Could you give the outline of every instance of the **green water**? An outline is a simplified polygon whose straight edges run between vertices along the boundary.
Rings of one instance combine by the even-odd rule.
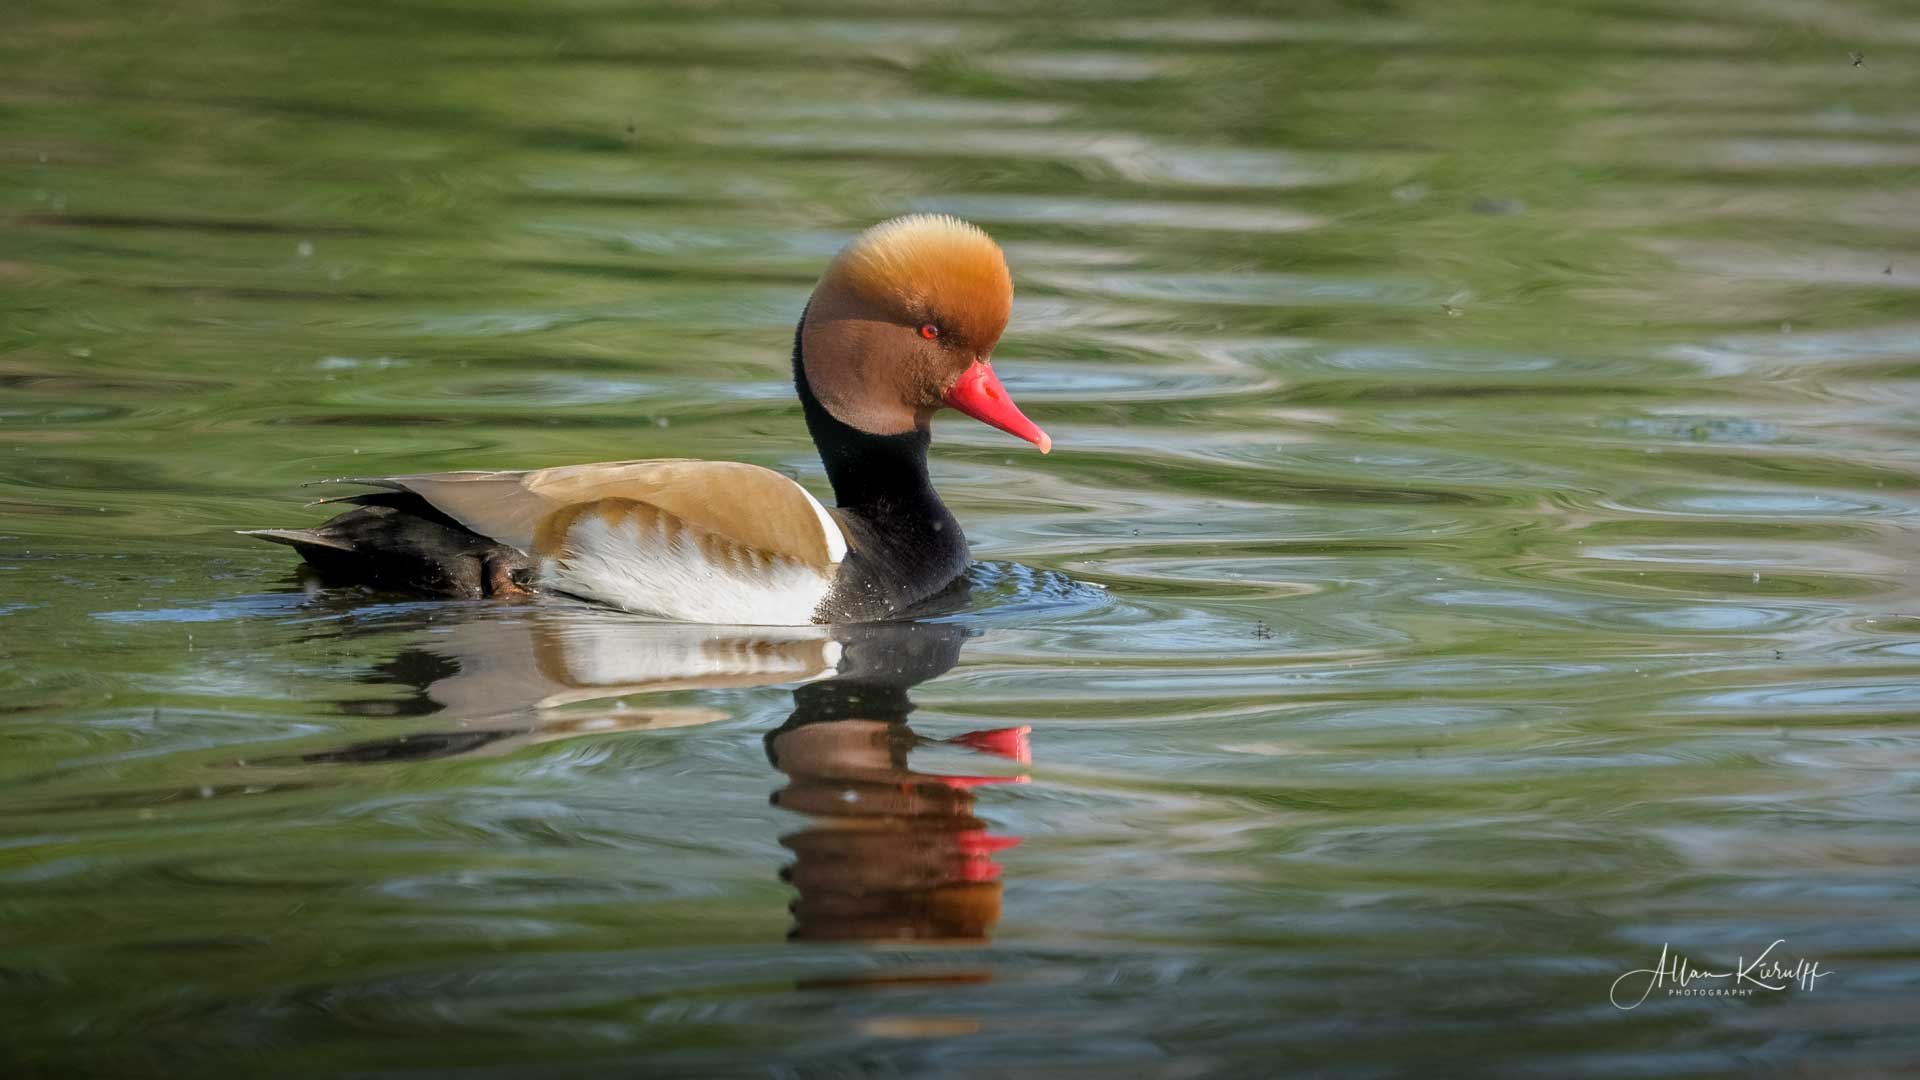
[[[784,6],[399,2],[111,4],[14,0],[0,42],[0,1041],[9,1074],[1130,1075],[1882,1075],[1920,1062],[1920,601],[1914,571],[1920,480],[1920,10],[1898,0],[1292,5],[1170,13],[1161,5]],[[934,623],[825,640],[646,626],[559,603],[488,607],[304,590],[287,553],[229,530],[317,521],[299,484],[320,477],[670,456],[746,459],[825,490],[787,379],[792,324],[823,261],[857,228],[909,209],[962,213],[1004,242],[1019,292],[999,369],[1058,447],[1050,457],[960,418],[937,423],[934,477],[975,544],[974,608]],[[1822,965],[1810,988],[1611,1004],[1614,980],[1672,950],[1717,973],[1781,940],[1774,958]],[[754,677],[664,684],[691,658],[749,657]]]

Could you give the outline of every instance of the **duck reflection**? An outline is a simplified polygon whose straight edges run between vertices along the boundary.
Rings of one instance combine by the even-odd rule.
[[[995,855],[1020,840],[994,834],[973,809],[982,787],[1027,779],[1007,766],[1030,763],[1027,727],[979,731],[943,740],[924,739],[910,727],[911,688],[953,668],[969,632],[960,624],[907,622],[834,628],[711,627],[643,621],[590,609],[558,606],[435,626],[423,643],[373,670],[373,681],[412,685],[414,697],[390,709],[397,714],[445,713],[458,724],[255,764],[365,764],[507,754],[525,746],[567,738],[702,724],[730,714],[705,705],[648,703],[648,696],[798,682],[788,720],[764,738],[768,758],[787,780],[772,796],[774,805],[806,817],[806,824],[780,838],[794,858],[780,873],[797,891],[791,940],[985,942],[1000,914],[1002,886]],[[945,748],[999,768],[950,774],[915,770],[909,755]]]
[[[949,775],[915,771],[907,762],[912,751],[932,743],[913,732],[907,717],[915,710],[907,689],[953,667],[966,634],[963,628],[944,624],[891,624],[842,633],[843,661],[835,678],[795,689],[795,709],[786,723],[766,737],[768,757],[790,782],[774,794],[774,804],[811,818],[810,824],[780,839],[795,857],[781,876],[798,890],[790,939],[804,940],[984,941],[999,917],[1002,885],[994,854],[1020,841],[995,834],[972,811],[982,785],[1024,781],[1020,775]],[[1029,760],[1028,729],[1022,727],[969,733],[946,743],[1026,764]]]
[[[702,705],[663,705],[649,699],[677,691],[719,690],[830,678],[837,673],[843,649],[827,627],[717,627],[647,621],[596,609],[556,605],[530,609],[506,618],[480,617],[437,623],[423,642],[372,668],[363,682],[411,687],[406,699],[340,702],[341,711],[362,715],[420,716],[444,714],[455,719],[455,727],[364,742],[302,755],[306,763],[372,763],[471,755],[502,755],[527,745],[580,736],[697,725],[727,718],[727,711]]]

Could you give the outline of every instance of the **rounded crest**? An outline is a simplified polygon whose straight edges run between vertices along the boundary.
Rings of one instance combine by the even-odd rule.
[[[858,234],[829,266],[823,281],[833,283],[887,309],[903,322],[938,324],[943,333],[957,334],[969,347],[989,352],[1007,323],[1011,308],[1012,280],[1000,248],[986,233],[969,223],[945,214],[913,214],[882,222]]]

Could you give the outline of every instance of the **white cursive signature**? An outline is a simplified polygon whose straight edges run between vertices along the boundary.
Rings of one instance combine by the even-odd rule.
[[[1758,990],[1779,991],[1796,984],[1803,991],[1813,991],[1818,979],[1833,973],[1816,962],[1802,958],[1791,967],[1770,958],[1773,950],[1784,944],[1786,939],[1776,939],[1749,964],[1742,955],[1733,970],[1716,972],[1694,967],[1684,955],[1673,953],[1669,944],[1664,943],[1659,960],[1654,967],[1629,971],[1616,979],[1610,988],[1609,999],[1617,1009],[1630,1010],[1645,1002],[1655,990],[1665,988],[1669,996],[1749,996]],[[1734,980],[1731,986],[1709,988],[1693,988],[1689,985],[1700,980]],[[1645,981],[1637,997],[1623,1001],[1623,983],[1630,995],[1636,977],[1644,977]]]

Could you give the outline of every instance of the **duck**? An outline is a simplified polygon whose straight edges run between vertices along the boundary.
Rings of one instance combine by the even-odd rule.
[[[869,622],[908,616],[964,583],[970,552],[962,529],[931,484],[928,466],[932,416],[948,407],[1050,452],[1052,441],[1013,401],[991,363],[1011,312],[1013,284],[1003,251],[981,228],[945,214],[912,214],[879,223],[859,233],[832,258],[803,307],[794,335],[791,370],[804,422],[818,452],[836,505],[830,508],[785,474],[751,464],[680,459],[630,460],[517,471],[463,471],[319,481],[372,489],[319,501],[349,508],[314,528],[241,529],[243,535],[290,546],[325,581],[466,600],[557,594],[660,619],[693,623],[788,626]]]

